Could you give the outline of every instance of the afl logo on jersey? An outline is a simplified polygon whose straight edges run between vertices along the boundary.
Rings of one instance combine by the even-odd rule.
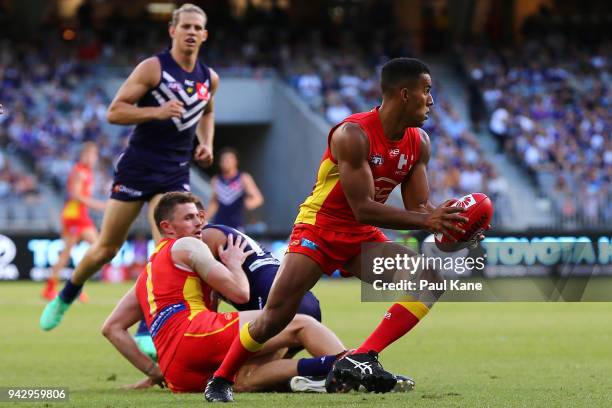
[[[375,166],[379,166],[383,164],[384,162],[383,156],[375,152],[370,158],[370,163]]]

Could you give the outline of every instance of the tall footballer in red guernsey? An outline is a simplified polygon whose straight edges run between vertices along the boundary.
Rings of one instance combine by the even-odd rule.
[[[60,270],[69,263],[71,248],[83,239],[91,244],[97,239],[98,233],[94,224],[89,215],[89,208],[100,211],[104,209],[105,203],[92,197],[92,190],[94,182],[93,172],[98,158],[98,148],[93,142],[88,142],[83,145],[79,160],[71,170],[67,183],[68,199],[62,211],[62,238],[64,242],[64,247],[56,263],[52,268],[51,274],[43,291],[42,296],[47,299],[52,300],[57,294],[57,282]]]
[[[301,206],[290,240],[289,247],[278,272],[262,314],[241,329],[221,366],[207,385],[205,396],[208,401],[227,401],[235,374],[241,365],[254,351],[253,344],[262,345],[286,326],[295,313],[302,297],[319,279],[323,273],[329,274],[339,267],[344,274],[361,278],[361,243],[387,241],[378,227],[396,229],[422,229],[437,233],[464,232],[459,225],[468,219],[458,214],[462,209],[442,205],[436,208],[429,202],[429,188],[426,171],[431,149],[428,135],[420,128],[434,103],[431,93],[432,81],[428,67],[418,59],[399,58],[388,61],[381,70],[382,105],[369,112],[352,115],[331,129],[328,139],[328,147],[319,168],[315,186],[311,194]],[[341,383],[364,385],[369,391],[386,392],[394,388],[396,377],[383,369],[378,360],[378,353],[413,328],[427,313],[435,301],[396,303],[388,310],[380,324],[362,345],[353,353],[337,361],[328,380],[329,385]],[[390,193],[399,183],[405,209],[395,208],[384,204]],[[417,253],[397,244],[394,253],[413,256]]]

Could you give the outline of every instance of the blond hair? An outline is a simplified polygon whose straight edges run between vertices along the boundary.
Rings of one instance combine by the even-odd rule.
[[[171,26],[176,27],[179,21],[180,15],[182,13],[195,13],[199,14],[203,17],[204,21],[204,26],[206,26],[207,16],[203,9],[196,5],[190,3],[186,3],[179,8],[174,10],[172,14],[172,18],[170,24]]]

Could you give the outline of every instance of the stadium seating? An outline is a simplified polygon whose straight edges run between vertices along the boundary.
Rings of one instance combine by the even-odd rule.
[[[484,47],[472,47],[464,53],[466,71],[477,84],[490,114],[489,129],[499,140],[500,146],[531,174],[542,195],[549,198],[558,216],[560,227],[573,228],[606,226],[612,219],[612,191],[609,184],[612,179],[612,117],[610,113],[610,99],[609,50],[603,42],[580,47],[580,43],[557,30],[547,27],[544,38],[528,36],[520,48],[497,51]],[[526,33],[543,33],[531,24]]]

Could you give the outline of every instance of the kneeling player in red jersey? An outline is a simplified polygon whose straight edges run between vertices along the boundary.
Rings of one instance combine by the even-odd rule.
[[[188,193],[177,192],[164,194],[155,210],[155,222],[164,236],[134,287],[124,296],[103,326],[103,333],[132,364],[148,376],[146,380],[136,385],[143,388],[155,384],[166,384],[174,392],[202,392],[207,381],[220,364],[235,337],[239,335],[238,327],[256,318],[262,311],[217,313],[218,295],[237,303],[247,302],[249,295],[249,284],[241,264],[253,251],[244,251],[247,242],[239,236],[235,240],[229,235],[226,249],[218,248],[218,254],[223,263],[215,260],[210,250],[201,240],[203,223],[196,205],[198,198]],[[236,380],[236,388],[240,391],[254,391],[273,390],[285,384],[293,375],[318,376],[327,374],[338,355],[344,352],[345,348],[334,333],[310,316],[297,315],[286,329],[273,338],[241,368]],[[159,367],[140,351],[127,329],[144,316],[151,332],[159,358]],[[297,360],[279,359],[287,349],[302,346],[314,357]],[[248,345],[250,340],[245,337],[244,342]]]

